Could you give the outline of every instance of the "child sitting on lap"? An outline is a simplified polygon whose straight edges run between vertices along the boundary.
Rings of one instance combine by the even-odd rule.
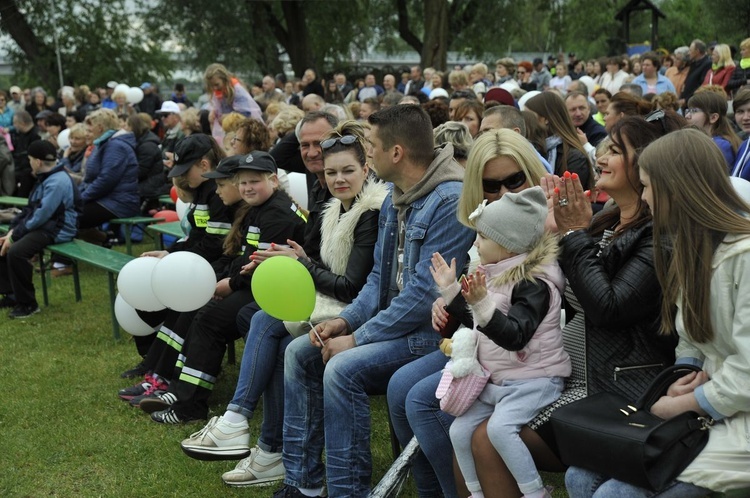
[[[477,426],[489,417],[487,429],[491,442],[504,459],[525,497],[549,497],[529,452],[519,436],[520,428],[534,418],[540,410],[557,399],[563,388],[563,378],[571,374],[571,362],[563,347],[560,323],[561,293],[564,287],[564,278],[557,261],[557,243],[553,236],[543,232],[547,212],[546,198],[541,188],[534,187],[517,193],[508,193],[488,206],[485,200],[471,215],[477,226],[477,246],[481,264],[476,273],[469,276],[463,291],[456,279],[455,261],[449,266],[437,252],[432,259],[432,274],[446,303],[465,299],[471,310],[471,316],[463,316],[462,322],[474,330],[458,331],[471,334],[477,343],[477,359],[490,373],[490,380],[477,399],[465,413],[457,417],[450,428],[450,436],[460,468],[473,498],[483,497],[476,473],[471,450],[471,437]]]

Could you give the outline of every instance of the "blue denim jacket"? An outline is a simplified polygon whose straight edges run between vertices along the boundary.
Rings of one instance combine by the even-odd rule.
[[[458,269],[464,266],[468,251],[474,239],[474,232],[458,222],[456,215],[458,200],[463,183],[451,181],[439,184],[433,191],[412,203],[406,216],[406,224],[403,260],[403,286],[401,292],[388,303],[389,289],[396,289],[396,283],[392,281],[394,254],[398,247],[398,212],[392,202],[392,193],[387,196],[381,208],[379,219],[379,233],[374,252],[374,267],[358,297],[339,314],[353,330],[356,344],[360,345],[408,336],[411,352],[415,354],[427,354],[435,348],[440,337],[431,327],[431,307],[438,293],[429,269],[432,254],[439,251],[448,262],[455,257]]]

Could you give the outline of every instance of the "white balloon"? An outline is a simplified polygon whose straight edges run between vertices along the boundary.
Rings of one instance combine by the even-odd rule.
[[[128,89],[130,88],[129,85],[123,83],[119,83],[115,88],[114,87],[113,94],[121,91],[127,94]]]
[[[189,208],[189,204],[185,202],[178,198],[176,202],[175,209],[177,213],[178,217],[180,221],[183,219]]]
[[[144,94],[142,89],[138,87],[130,87],[126,92],[126,98],[128,103],[133,104],[137,104],[141,102],[144,98]]]
[[[58,135],[57,139],[58,147],[63,150],[68,148],[70,144],[69,139],[69,137],[70,129],[66,129],[61,131]]]
[[[215,273],[212,267],[203,257],[188,251],[182,251],[172,253],[161,259],[152,272],[151,281],[151,286],[159,301],[169,308],[181,312],[193,311],[203,306],[212,298],[217,283]]]
[[[135,336],[147,336],[158,330],[159,326],[153,327],[141,319],[136,310],[125,301],[121,294],[118,294],[114,306],[116,319],[123,330]]]
[[[136,309],[146,311],[158,311],[167,307],[157,297],[152,289],[151,280],[153,271],[160,259],[152,257],[139,257],[127,263],[120,272],[117,279],[117,285],[119,293],[128,304]]]

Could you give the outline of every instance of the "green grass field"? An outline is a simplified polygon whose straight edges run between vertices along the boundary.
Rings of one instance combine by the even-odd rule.
[[[4,442],[0,457],[0,497],[93,497],[106,496],[127,497],[220,496],[268,497],[277,486],[233,489],[222,484],[220,474],[234,467],[236,462],[203,462],[187,458],[179,449],[179,441],[202,426],[165,426],[152,422],[145,413],[131,407],[116,396],[117,390],[132,383],[118,374],[138,362],[135,346],[127,333],[119,343],[112,340],[106,273],[82,264],[81,270],[83,302],[75,303],[72,277],[51,279],[50,306],[28,319],[21,321],[8,319],[6,309],[0,313],[0,381],[2,388],[0,407],[0,433]],[[372,397],[374,482],[383,475],[392,461],[384,397]],[[211,415],[221,414],[233,393],[239,366],[226,365],[212,398]],[[561,476],[545,475],[546,480],[557,488],[556,496],[564,497]],[[251,420],[251,434],[256,438],[260,419]],[[411,481],[402,496],[416,496]],[[41,303],[41,280],[36,276],[37,295]],[[134,254],[152,247],[149,243],[135,248]],[[242,344],[239,340],[237,355],[241,358]]]

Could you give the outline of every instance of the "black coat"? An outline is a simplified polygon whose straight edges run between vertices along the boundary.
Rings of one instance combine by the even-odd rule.
[[[675,338],[659,335],[662,291],[654,269],[652,223],[649,222],[637,228],[627,229],[616,237],[600,252],[599,239],[584,231],[575,232],[560,240],[561,252],[560,263],[571,287],[584,311],[586,328],[586,341],[587,385],[589,394],[604,391],[617,392],[636,400],[650,380],[665,367],[674,363]]]
[[[135,151],[139,166],[138,169],[138,186],[139,194],[142,199],[156,198],[165,191],[166,181],[166,176],[158,137],[153,133],[149,131],[136,140],[136,147]]]

